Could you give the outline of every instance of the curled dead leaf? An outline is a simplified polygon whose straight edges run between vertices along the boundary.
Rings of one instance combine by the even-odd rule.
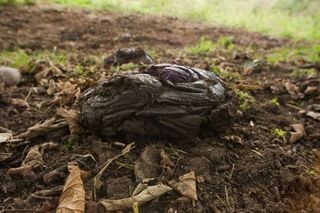
[[[54,65],[52,61],[39,61],[37,65],[36,64],[37,68],[41,66],[45,68],[44,69],[40,71],[36,74],[35,75],[36,80],[40,83],[42,82],[40,81],[46,78],[48,79],[52,77],[51,76],[58,77],[66,77],[66,76],[62,71],[62,70],[55,65]],[[50,73],[51,75],[49,78]]]
[[[243,145],[243,141],[241,137],[240,136],[232,135],[230,136],[225,136],[224,139],[235,144],[239,144]]]
[[[0,144],[3,143],[7,142],[8,140],[12,139],[12,133],[0,133]]]
[[[300,92],[299,87],[290,82],[286,82],[285,85],[285,87],[288,93],[292,96],[297,96]]]
[[[64,82],[60,81],[55,85],[55,90],[58,91],[54,94],[55,96],[51,103],[54,104],[62,106],[68,104],[74,103],[75,102],[79,99],[80,93],[80,89],[77,84],[74,84],[69,81]]]
[[[174,164],[170,159],[163,149],[153,145],[148,145],[150,146],[145,147],[142,151],[139,158],[136,160],[134,168],[136,178],[138,182],[150,178],[155,178],[164,173],[171,174],[173,173],[172,169],[174,166]]]
[[[193,200],[197,200],[196,181],[195,173],[192,171],[180,177],[178,182],[174,180],[169,181],[169,186],[171,186],[171,187],[182,195],[192,199]]]
[[[289,140],[290,143],[293,143],[297,141],[301,138],[306,135],[305,129],[303,124],[299,123],[298,124],[294,124],[290,126],[293,128],[294,132],[290,132],[291,136]]]
[[[16,168],[10,168],[7,172],[8,175],[25,175],[32,171],[33,169],[41,167],[44,165],[43,157],[41,152],[40,151],[40,147],[41,146],[37,145],[32,147],[31,148],[28,153],[21,165],[20,167]]]
[[[43,150],[52,150],[58,148],[59,146],[58,144],[51,141],[49,142],[47,142],[40,145],[40,149]]]
[[[12,155],[13,157],[13,153],[10,153],[0,152],[0,162],[3,162],[10,158]]]
[[[318,87],[314,86],[309,86],[305,89],[304,94],[309,95],[316,93],[318,89]]]
[[[316,120],[320,121],[320,113],[319,112],[309,111],[305,114],[308,116]]]
[[[77,137],[78,136],[84,132],[84,130],[80,123],[80,116],[79,112],[78,112],[74,110],[69,110],[69,111],[63,108],[61,108],[57,110],[57,114],[61,116],[67,121],[70,131],[70,132],[73,137]]]
[[[29,105],[25,100],[21,99],[17,99],[11,98],[10,101],[11,105],[12,105],[18,108],[28,108],[29,106]]]
[[[105,209],[107,211],[111,211],[127,209],[132,208],[133,204],[137,202],[139,206],[160,196],[172,190],[172,188],[166,185],[162,184],[160,184],[153,186],[149,186],[142,191],[138,194],[134,196],[127,198],[116,200],[104,199],[100,200],[100,202]]]
[[[85,192],[82,180],[81,179],[80,170],[78,166],[75,162],[70,162],[68,165],[69,174],[66,180],[64,185],[62,194],[57,208],[56,213],[83,213],[85,209]]]
[[[160,157],[161,150],[157,147],[152,145],[149,145],[143,149],[140,155],[140,156],[135,163],[134,169],[136,178],[138,182],[147,178],[153,178],[157,177],[161,174]]]
[[[29,139],[46,135],[47,134],[52,131],[64,128],[67,126],[67,122],[63,121],[59,121],[54,118],[52,118],[43,122],[40,122],[33,126],[28,128],[27,131],[16,136],[14,137],[16,138],[20,138]]]

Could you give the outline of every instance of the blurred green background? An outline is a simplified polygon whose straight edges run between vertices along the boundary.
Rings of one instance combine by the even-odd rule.
[[[157,14],[173,16],[195,20],[199,20],[218,25],[238,27],[271,35],[287,37],[295,39],[305,39],[314,42],[320,42],[320,0],[155,0],[64,0],[0,0],[0,4],[45,3],[49,2],[63,4],[69,6],[73,6],[84,7],[90,9],[96,9],[120,12],[124,13],[137,12],[152,14]]]

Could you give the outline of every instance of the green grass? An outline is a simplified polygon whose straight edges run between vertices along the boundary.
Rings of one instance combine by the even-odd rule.
[[[313,41],[320,40],[320,14],[318,10],[320,7],[320,1],[316,0],[248,0],[244,1],[236,0],[162,0],[155,1],[151,0],[59,0],[49,0],[50,2],[59,3],[71,6],[78,6],[88,8],[101,9],[126,12],[138,12],[150,14],[157,14],[181,17],[189,19],[205,21],[214,24],[238,27],[244,28],[252,31],[256,31],[279,36],[283,36],[298,39],[307,39]]]
[[[293,48],[293,49],[289,47],[284,47],[277,49],[272,50],[272,53],[267,54],[267,61],[273,64],[279,63],[279,62],[291,60],[291,61],[296,60],[300,58],[312,63],[320,61],[320,45],[318,44],[314,44],[312,45],[307,47]]]
[[[22,67],[26,65],[30,62],[32,58],[23,50],[22,49],[18,49],[14,51],[6,51],[0,52],[0,64],[13,67],[18,68]]]
[[[215,49],[215,46],[213,42],[212,41],[205,38],[201,38],[201,40],[197,43],[193,45],[189,46],[185,48],[184,48],[187,53],[196,54],[201,54],[199,55],[210,53]]]
[[[286,137],[288,133],[287,131],[279,128],[275,128],[271,130],[271,133],[280,140],[284,142],[286,142]]]
[[[271,104],[272,104],[278,107],[279,105],[280,107],[280,104],[277,97],[275,97],[271,99]]]
[[[87,76],[96,72],[97,68],[102,66],[102,60],[100,60],[98,56],[93,55],[89,55],[84,58],[80,55],[75,54],[72,52],[57,51],[55,48],[51,51],[45,50],[41,50],[29,53],[21,49],[17,49],[12,51],[4,51],[0,52],[0,65],[13,67],[21,69],[31,73],[37,68],[39,62],[47,62],[59,67],[65,70],[74,72],[78,76]],[[82,63],[77,63],[80,61]]]
[[[250,94],[249,93],[238,90],[236,90],[235,93],[237,96],[239,100],[239,106],[241,110],[245,110],[251,107],[249,106],[255,101],[254,97]]]

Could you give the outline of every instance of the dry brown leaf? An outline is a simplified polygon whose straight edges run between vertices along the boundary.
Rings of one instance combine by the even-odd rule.
[[[80,170],[78,166],[75,162],[70,162],[68,165],[68,169],[70,173],[67,178],[64,185],[63,190],[58,207],[57,208],[56,213],[83,213],[85,209],[85,192],[82,180],[81,179]]]
[[[47,142],[40,145],[40,149],[43,150],[51,150],[55,149],[59,147],[59,144],[55,143],[51,141],[49,142]]]
[[[25,100],[21,99],[17,99],[11,98],[10,101],[11,105],[12,105],[18,108],[28,108],[29,106],[29,105]]]
[[[300,124],[294,124],[290,126],[293,128],[294,132],[290,132],[291,136],[289,140],[290,143],[293,143],[297,141],[301,138],[306,135],[306,134],[305,130],[304,125],[299,123]]]
[[[308,116],[316,120],[320,121],[320,113],[312,111],[309,111],[305,114]]]
[[[59,92],[55,93],[55,98],[50,102],[53,104],[59,105],[63,106],[64,105],[73,103],[78,100],[78,99],[80,95],[80,89],[77,84],[74,84],[69,81],[65,82],[59,81],[56,85],[57,88],[55,89]]]
[[[50,72],[50,68],[48,67],[46,67],[43,71],[39,72],[33,76],[36,78],[37,82],[38,82],[40,83],[42,79],[46,78],[47,76]]]
[[[138,194],[134,196],[127,198],[116,200],[103,199],[99,201],[102,204],[106,211],[111,211],[127,209],[132,208],[133,204],[137,202],[139,206],[147,202],[159,197],[164,194],[172,190],[172,188],[166,185],[162,184],[160,184],[153,186],[149,186]]]
[[[171,166],[172,167],[174,167],[174,163],[170,160],[168,156],[163,149],[153,145],[148,145],[150,146],[145,147],[142,151],[139,158],[136,160],[134,168],[136,178],[137,182],[139,182],[149,178],[155,178],[157,177],[165,171],[167,173],[171,174],[172,172]]]
[[[12,139],[12,133],[0,133],[0,144],[3,143],[7,142],[8,140]]]
[[[48,83],[48,85],[47,94],[51,96],[52,95],[57,91],[57,86],[55,81],[51,79],[50,79]]]
[[[231,142],[235,144],[239,144],[243,145],[244,142],[243,141],[241,137],[240,136],[232,135],[230,136],[225,136],[224,139]]]
[[[174,167],[174,164],[170,159],[163,149],[160,149],[160,158],[161,158],[160,162],[162,166]]]
[[[10,153],[0,152],[0,162],[6,161],[8,159],[14,154],[12,153]]]
[[[285,85],[285,87],[288,92],[291,96],[296,96],[298,95],[300,91],[298,86],[295,85],[290,82],[286,82]]]
[[[137,182],[143,181],[144,179],[149,178],[153,178],[158,177],[161,173],[161,168],[160,161],[161,159],[160,154],[162,149],[159,149],[158,147],[151,145],[149,145],[143,149],[140,155],[140,156],[135,163],[134,168],[134,170]]]
[[[29,139],[41,136],[43,136],[52,131],[64,128],[67,126],[67,122],[63,121],[56,121],[55,117],[50,119],[44,122],[40,122],[33,126],[27,129],[27,131],[16,136],[14,137],[16,138],[20,138]]]
[[[180,177],[179,176],[179,181],[177,182],[174,180],[169,181],[169,186],[171,186],[171,187],[182,195],[192,199],[193,200],[197,200],[196,181],[195,173],[192,171]]]
[[[61,108],[57,110],[57,114],[63,117],[67,122],[68,123],[71,135],[79,135],[83,133],[84,131],[83,127],[80,124],[80,113],[74,110],[69,110],[69,111],[63,108]]]
[[[42,167],[44,164],[42,153],[40,151],[40,147],[41,146],[37,145],[32,147],[31,148],[28,153],[21,165],[20,167],[16,168],[12,168],[7,171],[7,174],[10,175],[25,175],[31,171],[36,168]]]
[[[314,86],[309,86],[305,89],[304,94],[308,95],[316,93],[318,89],[318,87]]]
[[[50,61],[45,61],[45,63],[49,63],[45,66],[44,70],[41,71],[36,74],[35,77],[38,82],[40,82],[44,79],[46,78],[49,79],[49,74],[52,74],[52,76],[59,77],[66,77],[66,75],[56,66]]]

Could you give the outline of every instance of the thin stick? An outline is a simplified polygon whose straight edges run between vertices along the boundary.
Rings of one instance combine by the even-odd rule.
[[[233,174],[235,165],[233,164],[232,163],[232,168],[229,175],[228,179],[230,180]]]
[[[104,166],[103,167],[95,177],[94,176],[93,183],[94,181],[93,188],[93,199],[96,200],[96,188],[101,188],[96,186],[98,186],[98,182],[100,179],[100,178],[109,165],[115,160],[124,155],[130,152],[134,147],[134,143],[131,143],[127,145],[119,154],[112,158],[107,160]]]
[[[12,133],[13,131],[4,127],[0,126],[0,131],[8,133]]]
[[[300,111],[304,110],[306,109],[301,108],[291,104],[287,103],[286,106],[287,106]]]

